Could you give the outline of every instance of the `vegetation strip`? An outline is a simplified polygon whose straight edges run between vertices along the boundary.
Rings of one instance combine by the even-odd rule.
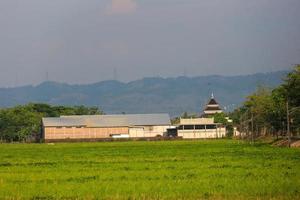
[[[58,143],[53,145],[43,144],[2,144],[0,150],[0,199],[300,199],[300,149],[277,148],[266,144],[260,143],[252,145],[248,143],[234,140],[202,140],[196,141],[118,142],[108,143]]]

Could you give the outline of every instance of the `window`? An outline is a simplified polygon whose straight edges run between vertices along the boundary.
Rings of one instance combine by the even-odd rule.
[[[216,125],[206,125],[206,129],[216,129]]]
[[[180,125],[178,128],[178,130],[183,130],[183,125]]]
[[[193,130],[194,129],[194,125],[184,125],[184,130]]]
[[[195,129],[200,130],[204,130],[205,129],[205,125],[195,125]]]

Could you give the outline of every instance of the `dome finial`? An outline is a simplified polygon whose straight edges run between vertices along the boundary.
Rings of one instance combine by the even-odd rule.
[[[211,98],[212,99],[214,99],[214,93],[212,91]]]

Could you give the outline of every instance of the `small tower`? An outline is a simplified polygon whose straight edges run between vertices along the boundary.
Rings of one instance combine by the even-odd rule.
[[[223,113],[223,110],[222,110],[217,102],[214,97],[214,94],[212,93],[210,101],[209,101],[204,110],[204,117],[210,117],[217,113]]]

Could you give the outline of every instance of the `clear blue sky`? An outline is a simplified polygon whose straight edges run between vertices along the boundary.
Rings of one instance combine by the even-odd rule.
[[[110,79],[114,78],[114,70],[118,80],[127,81],[152,76],[171,77],[185,74],[192,76],[215,74],[226,75],[247,74],[282,70],[290,68],[293,64],[300,63],[300,0],[142,0],[0,0],[0,87],[39,83],[46,80],[46,71],[50,80],[71,83],[87,83]]]

